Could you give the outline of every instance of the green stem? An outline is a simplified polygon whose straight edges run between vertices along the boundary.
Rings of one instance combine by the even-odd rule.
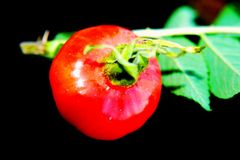
[[[140,37],[149,37],[156,38],[168,36],[191,35],[195,35],[199,36],[203,34],[217,34],[221,33],[236,34],[240,34],[240,27],[222,27],[208,26],[205,26],[201,27],[192,27],[184,28],[164,29],[139,29],[133,30],[134,33]],[[40,55],[49,58],[54,58],[63,44],[67,41],[71,34],[66,35],[62,36],[65,38],[60,38],[54,39],[49,41],[48,39],[49,31],[46,31],[44,34],[42,39],[35,41],[29,41],[20,43],[20,47],[22,51],[23,54],[31,54]]]
[[[36,41],[28,41],[22,42],[21,41],[20,46],[22,53],[27,55],[30,54],[43,56],[47,58],[53,59],[55,57],[59,50],[66,41],[67,41],[70,36],[66,36],[63,38],[56,38],[52,40],[48,40],[49,32],[50,31],[45,31],[44,35]]]
[[[222,27],[208,26],[202,27],[187,27],[183,28],[165,29],[137,29],[132,31],[137,35],[141,37],[154,37],[156,38],[170,36],[191,35],[211,34],[218,34],[222,33],[226,34],[240,34],[240,27]]]

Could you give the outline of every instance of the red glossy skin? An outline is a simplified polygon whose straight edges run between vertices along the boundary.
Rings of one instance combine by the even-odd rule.
[[[97,49],[85,55],[82,53],[86,45],[108,44],[115,46],[124,43],[128,43],[137,37],[129,30],[118,26],[104,25],[85,29],[75,33],[65,44],[53,61],[50,71],[50,81],[54,98],[58,109],[60,113],[67,121],[73,125],[83,133],[88,136],[96,139],[107,140],[114,140],[122,137],[138,129],[146,122],[156,109],[159,101],[162,86],[160,69],[156,59],[152,58],[146,68],[141,74],[137,82],[133,85],[128,87],[112,85],[108,78],[104,75],[103,68],[103,64],[99,62],[105,57],[109,55],[111,51],[108,49]]]

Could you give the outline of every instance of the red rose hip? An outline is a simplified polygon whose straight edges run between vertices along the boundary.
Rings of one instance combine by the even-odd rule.
[[[60,114],[71,124],[84,134],[95,139],[106,140],[114,140],[122,137],[140,128],[150,117],[156,109],[160,98],[162,84],[160,68],[156,58],[149,58],[146,67],[136,67],[141,71],[136,75],[131,67],[132,63],[145,62],[140,59],[134,60],[126,54],[121,55],[125,61],[121,63],[117,62],[122,60],[116,55],[114,61],[113,49],[101,47],[94,49],[87,53],[84,52],[86,47],[100,45],[111,46],[124,53],[123,48],[127,45],[132,43],[137,37],[132,31],[118,26],[110,25],[101,25],[81,30],[75,33],[63,46],[53,61],[50,70],[50,82],[55,102]]]

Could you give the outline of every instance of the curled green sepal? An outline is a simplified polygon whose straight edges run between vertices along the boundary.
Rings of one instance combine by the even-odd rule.
[[[205,47],[206,46],[183,46],[179,44],[174,42],[161,39],[149,38],[145,37],[147,38],[139,38],[140,41],[144,41],[146,45],[147,44],[151,44],[152,47],[156,47],[156,52],[155,54],[163,54],[167,56],[172,58],[176,58],[181,56],[187,53],[189,53],[196,54],[201,52]],[[149,51],[151,51],[150,49],[148,48]],[[155,55],[154,54],[150,54],[153,55]],[[140,45],[141,47],[141,44]]]

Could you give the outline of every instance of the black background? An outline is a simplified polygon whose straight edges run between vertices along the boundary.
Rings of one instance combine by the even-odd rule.
[[[139,146],[147,148],[152,147],[169,149],[173,151],[182,149],[184,153],[190,150],[197,150],[201,152],[210,152],[216,148],[222,149],[235,148],[234,145],[239,146],[239,112],[240,114],[239,104],[240,94],[228,100],[219,99],[211,95],[211,106],[214,111],[208,112],[203,109],[195,102],[171,94],[169,90],[163,87],[163,90],[157,111],[153,115],[142,128],[116,141],[100,141],[89,138],[79,132],[62,118],[59,114],[57,110],[52,96],[48,77],[51,60],[46,59],[38,56],[30,56],[22,55],[18,45],[23,41],[35,40],[39,36],[43,34],[46,29],[50,31],[50,39],[58,32],[76,31],[90,26],[102,24],[113,24],[122,26],[130,29],[147,28],[145,27],[157,28],[161,28],[169,16],[176,7],[187,3],[187,2],[168,0],[170,1],[161,1],[161,5],[156,5],[152,2],[147,5],[127,5],[123,2],[116,8],[112,8],[104,5],[95,9],[89,4],[80,5],[76,3],[71,5],[65,4],[58,8],[53,4],[43,4],[36,8],[32,5],[31,7],[20,7],[13,19],[11,19],[11,32],[15,36],[10,38],[14,42],[14,46],[10,48],[13,54],[14,64],[11,70],[10,81],[13,92],[9,93],[10,97],[6,106],[11,112],[7,116],[7,134],[11,136],[6,139],[10,148],[21,149],[33,149],[37,147],[51,150],[55,148],[61,148],[66,149],[73,148],[79,150],[82,148],[104,148],[102,147],[114,148],[119,146],[133,148]]]

